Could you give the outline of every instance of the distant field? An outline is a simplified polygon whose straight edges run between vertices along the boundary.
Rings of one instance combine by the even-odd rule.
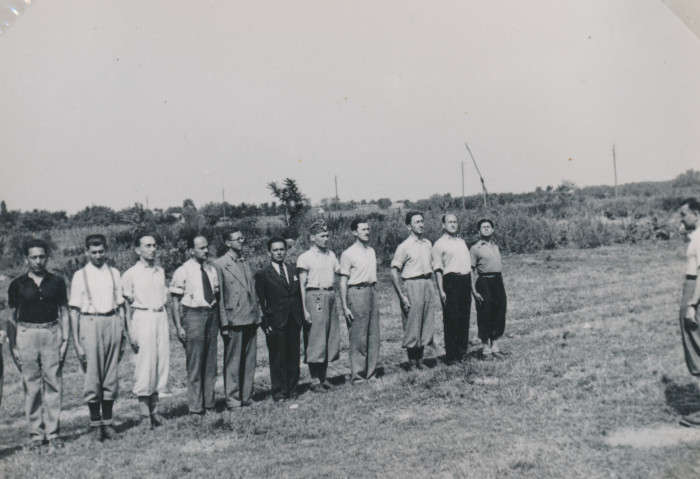
[[[143,435],[133,428],[139,412],[132,394],[132,355],[128,353],[121,367],[121,394],[116,410],[121,438],[100,446],[87,440],[87,411],[81,399],[82,374],[71,346],[64,375],[63,433],[68,443],[59,453],[28,453],[17,447],[26,440],[21,380],[4,347],[5,387],[0,414],[0,475],[6,477],[57,478],[176,477],[464,477],[487,478],[696,477],[700,471],[700,432],[676,426],[680,414],[700,409],[700,396],[685,368],[679,337],[677,314],[684,247],[679,241],[643,245],[606,247],[590,250],[567,249],[505,257],[505,279],[509,300],[507,336],[502,344],[507,359],[484,362],[474,358],[465,365],[446,366],[439,360],[429,361],[430,369],[406,373],[399,364],[405,362],[398,305],[385,270],[380,275],[383,380],[373,385],[353,386],[348,383],[347,329],[341,324],[343,347],[340,361],[333,363],[329,372],[337,387],[326,394],[303,393],[295,407],[270,401],[267,350],[260,334],[255,406],[235,412],[230,423],[222,412],[206,420],[203,427],[192,426],[186,417],[183,349],[175,339],[171,340],[172,364],[170,383],[173,395],[161,401],[168,423],[153,434]],[[441,320],[437,320],[436,349],[426,351],[429,358],[444,355]],[[217,388],[218,410],[223,410],[221,383]],[[309,384],[308,370],[303,366],[302,384]],[[0,283],[4,296],[8,281]]]

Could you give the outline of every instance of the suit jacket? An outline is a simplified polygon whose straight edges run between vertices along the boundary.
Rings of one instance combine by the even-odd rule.
[[[260,308],[255,294],[254,279],[250,267],[247,262],[239,262],[236,268],[235,262],[229,253],[228,253],[213,262],[218,274],[220,289],[220,299],[219,303],[220,313],[220,328],[231,326],[241,326],[261,323]]]
[[[260,270],[255,276],[255,288],[263,314],[263,328],[283,329],[290,316],[301,326],[304,318],[302,306],[300,285],[295,273],[295,268],[285,262],[289,283],[285,282],[273,265],[269,264]]]

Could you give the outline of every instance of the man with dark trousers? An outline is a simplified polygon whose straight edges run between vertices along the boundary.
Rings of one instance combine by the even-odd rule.
[[[285,240],[281,237],[273,237],[267,243],[271,259],[271,263],[255,274],[255,289],[263,312],[262,325],[268,347],[272,398],[276,402],[286,399],[294,399],[299,395],[296,391],[300,374],[300,333],[304,318],[302,306],[300,285],[293,266],[284,262],[287,250]]]
[[[220,312],[220,330],[224,340],[224,383],[226,406],[229,410],[238,405],[242,407],[252,405],[257,349],[257,329],[262,320],[255,292],[253,275],[249,265],[243,256],[244,236],[240,230],[234,229],[224,235],[224,239],[228,252],[214,262],[218,274],[221,291]]]
[[[169,290],[172,297],[173,305],[172,312],[178,338],[185,347],[188,388],[188,406],[191,417],[195,418],[195,423],[201,424],[201,416],[214,410],[215,404],[214,386],[216,374],[218,317],[219,309],[218,303],[219,291],[218,275],[215,268],[206,261],[209,255],[208,240],[200,235],[187,240],[187,245],[191,258],[174,271]]]
[[[448,364],[464,359],[467,352],[468,344],[471,303],[471,260],[469,250],[465,242],[458,234],[459,227],[457,217],[453,214],[444,214],[442,220],[443,236],[436,241],[432,249],[432,261],[435,278],[442,305],[446,356],[445,360]]]

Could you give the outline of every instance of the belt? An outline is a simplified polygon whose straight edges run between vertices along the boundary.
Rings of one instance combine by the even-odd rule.
[[[452,273],[447,273],[442,276],[445,277],[467,277],[471,274],[469,273],[464,274],[451,272]]]
[[[114,315],[117,313],[117,309],[113,309],[113,310],[103,313],[95,313],[81,312],[81,315],[86,316],[108,317]]]
[[[695,280],[697,279],[697,275],[686,275],[685,279],[688,280]]]
[[[408,278],[404,278],[403,277],[404,281],[409,280],[426,279],[430,279],[432,276],[431,272],[427,274],[421,275]]]
[[[306,291],[333,291],[333,287],[327,288],[309,287],[308,288],[307,286]]]
[[[215,306],[209,307],[191,307],[183,305],[183,308],[187,310],[202,312],[208,312],[213,311]]]
[[[491,273],[478,273],[479,278],[480,277],[484,277],[488,278],[493,277],[501,277],[502,274],[499,272],[495,272]]]
[[[18,326],[23,328],[36,329],[47,329],[58,325],[58,320],[54,320],[46,323],[34,323],[18,322]]]
[[[357,288],[374,287],[376,284],[376,282],[364,282],[362,283],[355,284],[351,285],[348,285],[349,288]]]
[[[165,308],[163,306],[159,308],[148,308],[136,307],[132,307],[132,309],[140,311],[157,312],[163,312]]]

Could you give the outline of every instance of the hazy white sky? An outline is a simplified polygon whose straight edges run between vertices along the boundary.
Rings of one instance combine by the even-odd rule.
[[[71,213],[93,203],[120,208],[148,199],[151,207],[179,206],[186,197],[198,204],[220,200],[223,187],[229,203],[272,201],[265,184],[291,176],[314,202],[334,195],[334,175],[338,174],[340,199],[420,199],[435,193],[461,194],[460,161],[469,161],[463,142],[468,141],[491,192],[526,191],[567,179],[581,185],[613,183],[611,145],[616,144],[620,182],[668,179],[700,164],[700,40],[659,0],[411,1],[403,0],[198,1],[38,0],[0,36],[0,196],[11,209],[64,209]],[[481,192],[478,180],[470,163],[466,163],[466,194]]]

